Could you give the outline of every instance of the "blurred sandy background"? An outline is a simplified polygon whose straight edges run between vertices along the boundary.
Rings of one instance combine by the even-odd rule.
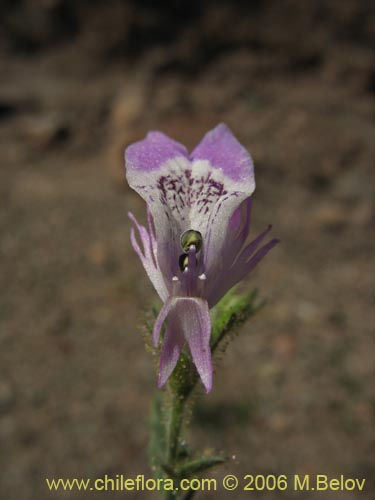
[[[48,493],[44,477],[97,477],[120,474],[152,476],[147,464],[148,414],[157,376],[139,330],[143,312],[156,296],[129,242],[128,209],[143,217],[144,203],[124,184],[123,148],[152,129],[160,129],[192,148],[209,128],[224,120],[251,152],[256,166],[257,187],[253,215],[253,235],[271,222],[283,243],[269,254],[249,280],[248,287],[259,287],[269,304],[244,330],[217,365],[212,395],[199,398],[197,417],[192,421],[193,443],[237,456],[235,460],[212,474],[221,479],[225,473],[322,474],[367,477],[366,493],[323,493],[325,499],[371,498],[370,473],[374,466],[373,389],[373,266],[374,240],[372,231],[374,174],[373,90],[375,81],[373,61],[374,15],[370,2],[357,0],[273,1],[152,1],[2,0],[0,4],[0,227],[1,231],[0,374],[0,497],[5,500],[45,500],[55,498],[158,498],[150,493]],[[307,498],[290,492],[254,493],[254,499]],[[248,494],[219,492],[197,496],[203,499],[248,498]]]

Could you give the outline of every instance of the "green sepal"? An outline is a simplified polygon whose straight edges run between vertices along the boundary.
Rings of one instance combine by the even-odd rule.
[[[222,300],[216,305],[211,314],[212,325],[211,342],[210,340],[211,351],[214,352],[217,347],[230,331],[240,326],[252,316],[256,313],[265,305],[266,301],[258,299],[258,292],[256,289],[247,294],[237,294],[233,291],[228,292]]]
[[[170,378],[169,383],[172,391],[182,399],[186,399],[191,392],[197,382],[198,376],[197,372],[190,356],[186,352],[182,352],[180,356],[176,366]]]

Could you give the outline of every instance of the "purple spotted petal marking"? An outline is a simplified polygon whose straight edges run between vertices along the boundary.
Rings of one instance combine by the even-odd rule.
[[[129,146],[125,152],[126,172],[129,185],[146,201],[148,210],[148,229],[140,225],[133,215],[129,214],[142,243],[142,250],[132,228],[131,233],[132,244],[164,305],[154,326],[154,340],[157,345],[162,326],[166,321],[166,331],[161,354],[158,384],[163,386],[172,372],[185,345],[189,350],[206,391],[210,392],[212,385],[212,366],[209,345],[211,327],[209,311],[225,294],[232,287],[247,275],[278,241],[274,239],[260,247],[269,229],[245,246],[250,228],[251,197],[255,187],[253,163],[249,154],[223,123],[207,133],[190,155],[184,146],[160,132],[150,132],[145,139]],[[201,243],[198,248],[193,242],[187,250],[181,247],[181,235],[191,229]]]

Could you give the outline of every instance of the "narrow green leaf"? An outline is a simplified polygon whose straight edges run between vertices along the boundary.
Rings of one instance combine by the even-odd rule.
[[[194,475],[209,469],[214,466],[225,462],[226,458],[221,457],[217,456],[212,456],[210,457],[204,457],[186,463],[179,468],[176,472],[177,476],[183,478],[188,478]]]

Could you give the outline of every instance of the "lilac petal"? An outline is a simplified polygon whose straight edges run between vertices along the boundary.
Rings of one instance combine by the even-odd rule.
[[[214,289],[211,285],[210,293],[207,294],[209,306],[210,308],[214,307],[219,300],[234,286],[247,276],[265,256],[271,249],[279,243],[279,239],[272,239],[257,251],[250,260],[244,259],[238,259],[231,268],[226,270],[221,277],[221,280],[217,282],[217,285]]]
[[[210,345],[211,323],[207,301],[199,298],[179,298],[176,304],[175,312],[178,316],[180,327],[189,346],[192,358],[202,382],[205,387],[207,394],[212,388],[212,365]]]
[[[188,224],[188,207],[185,199],[188,183],[186,172],[190,172],[191,166],[186,149],[181,145],[159,132],[150,132],[143,141],[136,142],[128,147],[125,152],[126,174],[129,185],[146,201],[154,223],[156,236],[158,243],[158,265],[169,282],[178,272],[178,258],[181,253],[179,237]]]
[[[159,373],[158,380],[158,387],[161,388],[165,383],[175,368],[181,352],[185,343],[185,339],[182,331],[179,326],[175,311],[171,311],[168,318],[168,322],[161,352]]]
[[[231,233],[237,238],[238,236],[245,237],[243,241],[244,242],[248,234],[249,230],[251,209],[252,201],[252,197],[245,199],[242,203],[234,212],[230,220],[228,230]]]
[[[243,224],[238,236],[236,240],[239,240],[243,245],[246,240],[249,234],[250,226],[250,220],[252,203],[252,199],[253,198],[249,197],[243,203],[241,208],[243,208],[244,214]]]
[[[245,263],[248,259],[257,249],[261,243],[267,235],[271,230],[273,225],[269,225],[267,229],[265,230],[247,245],[241,253],[238,258],[238,261]]]
[[[126,150],[126,163],[129,170],[143,171],[149,173],[160,168],[163,165],[170,160],[173,160],[177,157],[188,157],[188,153],[185,147],[181,144],[171,139],[161,132],[153,131],[154,132],[149,132],[144,140],[133,143]]]
[[[226,125],[221,123],[212,130],[207,133],[191,154],[192,160],[208,160],[213,167],[217,169],[221,169],[226,176],[235,181],[245,183],[244,190],[248,191],[251,185],[251,191],[255,190],[255,183],[252,159],[246,149],[240,144]]]
[[[250,228],[251,201],[251,197],[247,197],[235,210],[227,224],[227,229],[223,230],[225,222],[223,222],[223,227],[218,226],[216,229],[220,234],[208,239],[206,247],[205,264],[205,272],[207,276],[206,291],[206,295],[209,299],[212,294],[216,295],[216,290],[222,280],[222,277],[232,265],[238,256],[248,236]],[[215,231],[215,226],[210,230]]]
[[[163,340],[168,343],[162,356],[160,368],[160,383],[164,384],[177,362],[178,358],[177,354],[182,348],[183,343],[182,339],[186,340],[189,346],[192,358],[207,393],[212,389],[212,366],[210,346],[211,322],[207,301],[203,299],[194,297],[174,297],[166,302],[160,312],[155,324],[153,336],[155,345],[158,344],[161,329],[164,322],[167,318],[167,328],[168,336]]]
[[[190,217],[198,222],[197,228],[205,238],[206,248],[204,260],[206,275],[217,273],[222,265],[221,257],[222,249],[225,243],[226,231],[232,216],[235,224],[238,214],[234,215],[241,203],[252,195],[255,188],[254,171],[252,159],[247,151],[237,140],[232,133],[223,123],[206,134],[202,141],[194,150],[191,155],[193,172],[202,173],[201,177],[206,179],[206,189],[200,193],[201,203],[197,203],[192,208]],[[208,191],[207,187],[211,182],[215,188]],[[212,196],[212,192],[217,192],[218,196]]]
[[[276,239],[273,239],[267,243],[256,252],[246,264],[245,274],[247,274],[251,272],[256,266],[265,256],[268,252],[280,242],[280,240],[275,238]]]
[[[153,245],[152,238],[144,227],[140,225],[132,213],[129,212],[129,217],[137,229],[140,236],[143,247],[143,252],[141,249],[137,241],[134,229],[132,227],[130,237],[133,248],[139,257],[149,278],[162,301],[166,300],[169,294],[169,291],[165,283],[162,275],[157,265],[155,252],[156,250]]]
[[[204,264],[208,273],[220,253],[225,235],[223,228],[227,226],[232,214],[242,201],[251,195],[255,187],[252,162],[250,156],[224,125],[220,125],[209,132],[193,152],[190,162],[184,147],[160,133],[154,132],[148,135],[144,141],[137,142],[127,148],[125,157],[129,185],[145,199],[152,214],[158,246],[158,264],[167,281],[179,274],[178,259],[181,253],[179,238],[185,230],[194,229],[202,234],[205,248],[204,257]]]
[[[156,247],[151,237],[149,232],[147,231],[145,227],[138,223],[138,222],[134,215],[130,212],[128,212],[128,217],[133,223],[136,227],[140,235],[144,250],[144,256],[147,258],[151,258],[156,266]]]
[[[249,234],[250,226],[250,219],[252,199],[250,196],[236,209],[229,223],[225,241],[223,245],[221,255],[222,267],[226,268],[230,267],[235,260],[244,244]]]
[[[147,218],[149,233],[150,238],[153,251],[156,260],[156,258],[157,242],[154,230],[154,227],[153,218],[150,210],[148,206],[147,209]]]
[[[175,307],[176,299],[172,298],[166,301],[160,311],[155,323],[153,331],[153,339],[154,345],[156,348],[159,342],[160,334],[164,322],[169,314],[173,309]]]
[[[228,280],[224,278],[228,274],[230,283],[237,278],[238,273],[242,274],[238,269],[246,268],[246,262],[250,256],[254,253],[271,229],[271,225],[252,241],[239,254],[249,230],[248,226],[245,232],[243,229],[238,233],[237,239],[232,233],[232,231],[229,227],[226,239],[222,249],[221,260],[221,268],[217,272],[209,274],[205,290],[205,294],[209,301],[210,307],[219,300],[218,293],[226,293],[233,285],[229,287],[227,285]],[[249,215],[246,214],[245,224],[247,224]],[[226,292],[220,292],[224,288]]]

